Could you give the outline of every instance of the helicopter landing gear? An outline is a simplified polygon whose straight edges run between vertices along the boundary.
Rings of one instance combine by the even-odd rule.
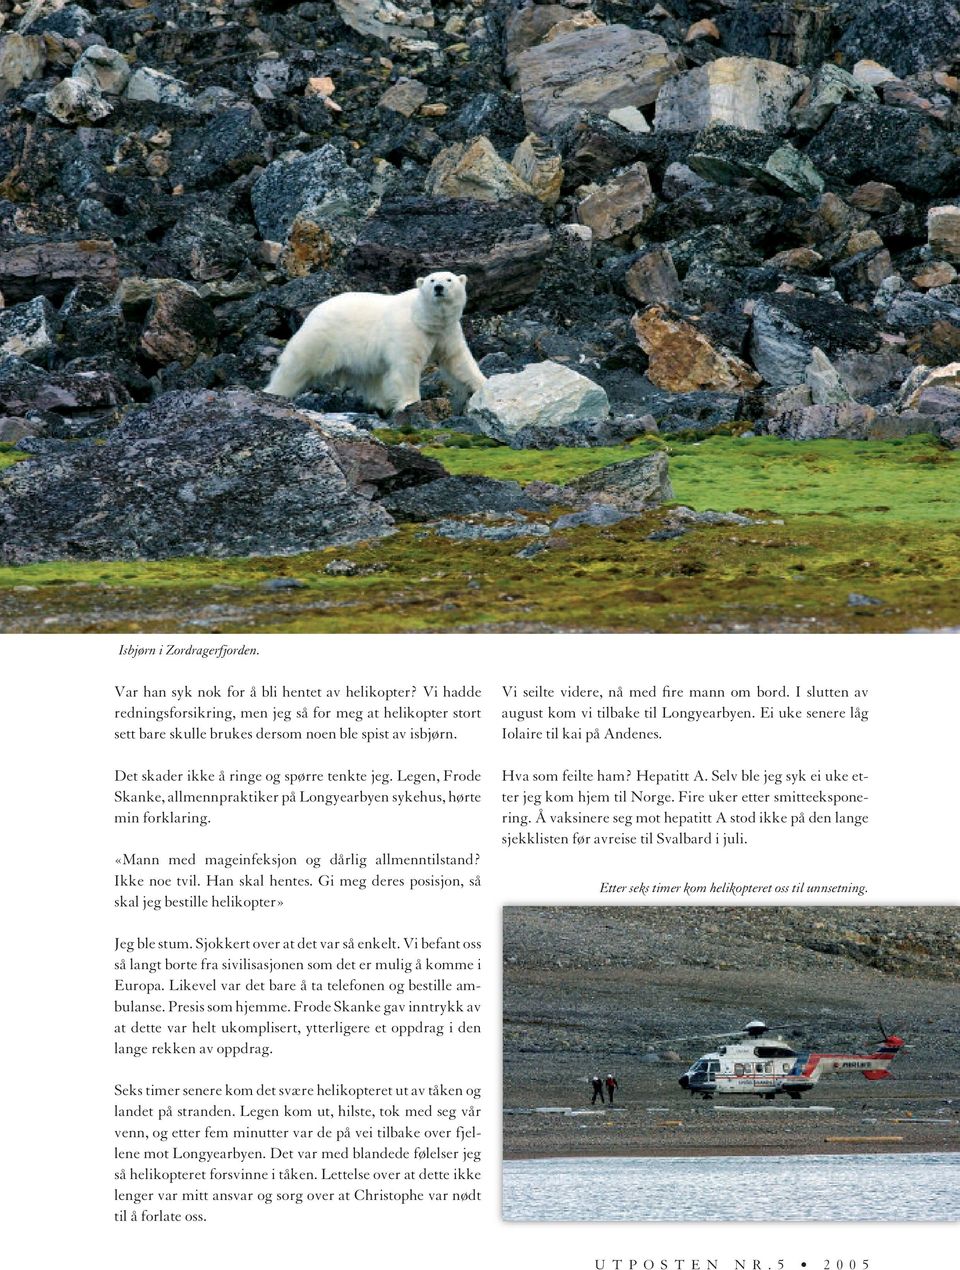
[[[799,1101],[801,1096],[800,1093],[796,1092],[787,1091],[790,1098],[795,1101]]]

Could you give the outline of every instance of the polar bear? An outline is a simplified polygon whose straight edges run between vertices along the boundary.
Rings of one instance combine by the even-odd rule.
[[[415,288],[393,296],[352,291],[327,300],[313,309],[285,347],[265,391],[292,398],[317,380],[352,389],[371,406],[390,413],[420,400],[420,375],[429,362],[436,363],[444,380],[454,389],[454,408],[461,410],[468,397],[486,382],[465,341],[460,323],[466,300],[466,276],[442,271],[417,279]]]

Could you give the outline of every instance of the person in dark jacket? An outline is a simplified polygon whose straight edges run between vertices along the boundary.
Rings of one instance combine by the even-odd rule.
[[[595,1075],[591,1081],[593,1092],[591,1103],[595,1104],[599,1096],[601,1103],[604,1103],[603,1080],[599,1075]]]

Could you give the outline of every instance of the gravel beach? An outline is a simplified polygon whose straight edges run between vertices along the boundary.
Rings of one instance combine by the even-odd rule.
[[[504,1157],[510,1159],[560,1156],[784,1154],[960,1150],[960,909],[939,907],[905,908],[839,907],[760,908],[624,907],[509,908],[504,910]],[[877,1042],[877,1015],[911,1047],[893,1064],[894,1079],[867,1082],[854,1076],[827,1076],[797,1104],[782,1096],[771,1103],[756,1097],[693,1098],[679,1087],[678,1078],[694,1059],[722,1043],[703,1034],[735,1031],[753,1018],[764,1019],[796,1049],[859,1052]],[[619,1083],[615,1106],[591,1106],[590,1076],[613,1071]]]

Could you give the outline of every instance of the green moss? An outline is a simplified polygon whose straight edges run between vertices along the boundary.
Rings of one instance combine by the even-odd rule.
[[[763,439],[712,438],[694,445],[668,444],[677,499],[702,509],[753,509],[784,522],[697,530],[675,540],[649,541],[664,514],[658,512],[605,529],[585,528],[559,533],[550,549],[526,561],[515,556],[522,542],[450,542],[419,526],[402,526],[391,538],[291,558],[47,564],[0,569],[0,629],[11,630],[220,633],[225,632],[366,632],[495,630],[718,631],[892,631],[960,625],[960,459],[924,438],[895,443],[814,442],[801,444]],[[442,449],[441,459],[451,471],[562,482],[596,467],[644,453],[662,442],[644,440],[627,447],[528,452],[505,449]],[[361,572],[351,577],[328,577],[323,568],[337,557],[353,559]],[[303,587],[270,591],[262,584],[279,576],[296,577]],[[882,603],[861,608],[847,602],[851,593],[866,593]]]
[[[702,510],[765,510],[781,515],[846,515],[861,520],[939,520],[960,518],[960,455],[943,449],[933,438],[922,436],[898,442],[815,441],[800,443],[761,437],[741,438],[711,437],[693,445],[669,441],[670,475],[678,501]],[[451,472],[528,481],[534,479],[564,483],[597,468],[663,447],[663,441],[644,439],[627,446],[544,451],[515,451],[504,448],[479,452],[435,452]]]
[[[19,451],[11,443],[0,443],[0,471],[29,457],[26,453]]]

